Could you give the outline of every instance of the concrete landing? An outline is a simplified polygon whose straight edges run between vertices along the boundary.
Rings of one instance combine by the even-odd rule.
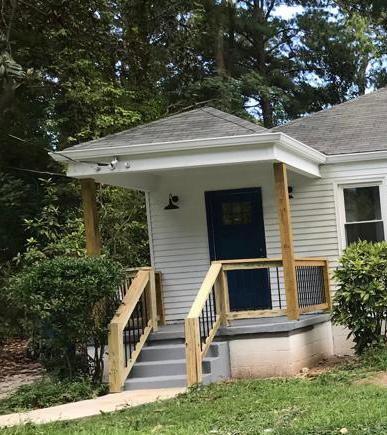
[[[76,402],[43,409],[35,410],[23,413],[16,413],[0,416],[0,428],[2,428],[30,423],[35,424],[40,424],[52,422],[78,419],[115,411],[128,407],[132,407],[161,400],[170,399],[186,391],[186,388],[164,388],[166,389],[148,390],[136,390],[121,392],[123,393],[110,394],[93,399]]]

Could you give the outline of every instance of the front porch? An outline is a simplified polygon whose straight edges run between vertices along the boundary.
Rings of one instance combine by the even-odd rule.
[[[165,210],[155,198],[165,198],[164,192],[182,190],[176,183],[182,178],[180,173],[164,180],[164,188],[148,194],[148,216],[153,256],[153,268],[142,268],[134,279],[132,271],[129,281],[121,288],[122,305],[110,325],[109,344],[110,391],[120,391],[132,371],[136,372],[135,361],[141,361],[141,350],[148,345],[150,335],[158,330],[160,326],[178,322],[180,329],[184,322],[186,381],[187,385],[205,382],[208,377],[203,371],[207,365],[206,358],[215,340],[219,340],[220,332],[228,329],[233,322],[242,319],[269,319],[286,317],[290,321],[297,321],[303,314],[330,310],[329,265],[326,258],[296,257],[292,231],[288,173],[285,163],[276,162],[272,167],[272,179],[267,165],[261,165],[261,175],[266,181],[260,181],[265,198],[263,208],[264,218],[268,213],[268,190],[272,188],[273,203],[277,208],[277,233],[271,229],[269,234],[279,234],[279,250],[271,249],[272,237],[263,232],[267,245],[271,252],[279,252],[280,256],[267,258],[215,259],[210,261],[204,249],[203,258],[192,252],[201,252],[202,248],[198,249],[196,241],[191,239],[192,219],[186,214],[205,216],[205,205],[202,200],[195,202],[195,211],[188,204],[189,197],[185,198],[184,210]],[[260,271],[249,285],[256,292],[269,292],[269,299],[265,306],[260,308],[259,299],[256,308],[241,309],[230,303],[229,274],[241,273],[246,276],[252,271]],[[94,199],[94,188],[89,189],[90,181],[82,181],[89,252],[93,253],[99,245],[99,236],[96,228],[97,216]],[[201,171],[194,170],[184,176],[198,181],[197,192],[204,196],[207,187],[214,188],[204,174],[211,174],[211,179],[220,169],[209,168]],[[243,182],[246,186],[246,175],[254,170],[254,165],[229,168],[239,175],[224,186]],[[192,283],[202,275],[196,264],[208,261],[210,265],[202,283],[195,288]],[[247,283],[240,277],[236,280],[232,275],[233,298],[236,292],[242,294]],[[187,234],[183,252],[175,245],[176,233],[180,238]],[[304,176],[291,173],[292,179],[305,184],[308,179]],[[160,230],[160,222],[164,223],[163,230],[170,224],[166,240]],[[185,314],[177,316],[173,314],[178,306],[180,311],[186,305]],[[245,239],[241,247],[242,251],[249,239]],[[202,223],[199,230],[208,231]],[[303,228],[308,224],[302,222]],[[202,174],[202,180],[197,179]],[[293,352],[288,346],[288,352]]]
[[[320,180],[320,166],[325,156],[282,134],[262,133],[194,141],[179,141],[162,144],[123,146],[114,150],[116,157],[109,148],[87,149],[79,148],[67,152],[70,161],[68,174],[81,179],[84,203],[87,249],[90,255],[98,255],[101,247],[95,198],[95,181],[145,191],[152,266],[140,269],[135,277],[129,277],[120,290],[122,303],[109,327],[109,381],[111,391],[120,391],[130,373],[134,370],[150,340],[163,324],[170,328],[172,323],[184,324],[185,372],[187,386],[204,381],[203,371],[212,348],[224,331],[231,331],[235,321],[243,319],[284,319],[302,326],[300,316],[330,310],[329,265],[325,255],[330,238],[322,239],[319,227],[332,220],[331,199],[323,200],[331,192]],[[318,214],[321,222],[317,226],[313,221]],[[74,164],[75,158],[83,158],[82,164]],[[247,343],[246,352],[252,350]]]

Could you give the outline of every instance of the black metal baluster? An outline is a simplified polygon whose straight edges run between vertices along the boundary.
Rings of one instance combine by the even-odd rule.
[[[210,329],[212,328],[213,320],[213,309],[211,297],[212,291],[212,289],[208,297],[209,313],[210,313],[209,318],[211,324],[211,328]]]
[[[209,333],[208,324],[209,313],[208,315],[208,299],[207,299],[204,306],[205,312],[205,337],[206,339]]]
[[[128,334],[127,327],[125,327],[124,331],[124,335],[123,339],[124,343],[125,363],[125,367],[127,366],[128,356],[128,348],[127,350],[128,344]]]
[[[216,296],[215,287],[212,293],[213,302],[214,310],[214,317],[216,321],[216,317],[218,313],[217,312],[216,300]]]
[[[206,331],[204,315],[204,307],[200,316],[201,324],[202,326],[200,336],[200,340],[201,344],[202,344],[205,337]]]
[[[136,319],[137,317],[136,326],[136,343],[137,343],[142,334],[141,335],[140,317],[141,312],[140,311],[140,299],[136,305]]]
[[[279,269],[280,268],[276,267],[276,272],[277,284],[278,300],[279,304],[279,308],[282,309],[281,289],[280,286]]]
[[[147,299],[147,297],[145,293],[144,294],[143,308],[144,318],[144,323],[146,328],[148,325],[149,320],[148,317]]]
[[[128,330],[129,334],[128,333],[129,338],[128,342],[129,346],[129,359],[131,359],[132,355],[132,345],[133,347],[132,339],[135,340],[135,339],[133,336],[134,333],[133,328],[133,312],[132,314],[128,321],[129,331]]]
[[[143,334],[145,330],[145,326],[144,309],[144,305],[145,305],[144,301],[145,293],[143,293],[141,297],[141,318],[142,332]]]

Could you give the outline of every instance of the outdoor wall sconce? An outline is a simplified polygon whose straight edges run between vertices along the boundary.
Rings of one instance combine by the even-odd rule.
[[[164,210],[172,210],[179,209],[179,207],[176,203],[179,201],[179,197],[175,195],[169,194],[169,201],[168,205],[164,207]]]
[[[294,198],[293,193],[293,188],[292,186],[288,186],[288,195],[289,199],[293,199]]]

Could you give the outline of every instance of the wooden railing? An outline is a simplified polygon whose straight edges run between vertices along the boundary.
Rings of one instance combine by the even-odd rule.
[[[121,304],[109,325],[108,347],[109,351],[109,384],[110,392],[120,392],[125,381],[141,351],[151,331],[156,331],[158,327],[157,300],[156,295],[156,279],[154,270],[151,268],[141,268],[136,274],[134,278],[129,276],[119,289],[119,293],[122,299]]]
[[[187,376],[187,385],[193,385],[202,382],[202,362],[220,326],[227,324],[230,320],[265,317],[271,317],[287,315],[289,308],[286,299],[285,280],[282,258],[257,259],[216,261],[212,263],[188,315],[185,321],[185,329]],[[292,312],[303,313],[325,310],[331,307],[328,264],[327,260],[321,259],[297,258],[295,262],[297,285],[297,293],[292,299],[296,306],[291,307]],[[253,270],[255,269],[263,269],[267,271],[267,283],[270,289],[272,297],[275,297],[275,306],[265,310],[234,311],[230,310],[227,272],[238,270]]]
[[[300,313],[305,313],[322,310],[326,310],[331,308],[331,299],[329,279],[329,265],[326,259],[299,258],[295,260],[297,283],[298,304]]]
[[[224,282],[221,263],[213,263],[210,267],[196,298],[185,321],[186,352],[187,368],[187,385],[199,384],[202,380],[202,362],[219,327],[224,321],[224,314],[226,311],[227,302],[225,296],[229,294],[223,288]]]

